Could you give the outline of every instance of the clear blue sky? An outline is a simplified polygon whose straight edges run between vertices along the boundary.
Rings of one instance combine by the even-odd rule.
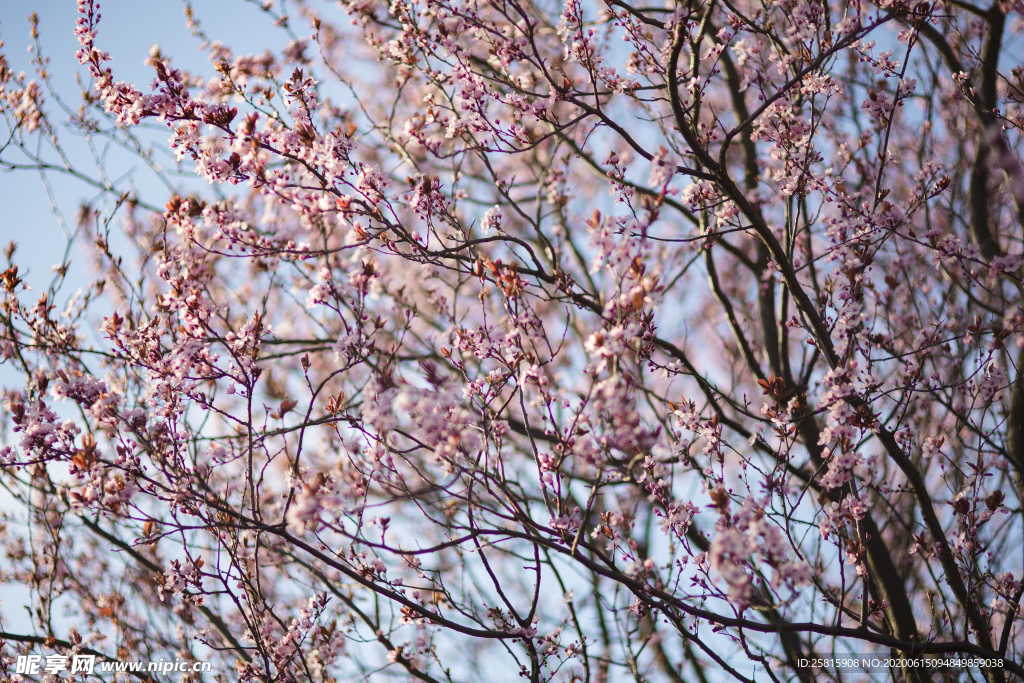
[[[19,243],[20,262],[31,270],[28,281],[37,291],[49,282],[51,266],[61,261],[65,245],[65,230],[74,224],[80,202],[96,198],[96,192],[82,183],[65,176],[51,175],[52,201],[37,172],[0,172],[0,189],[4,210],[0,217],[0,246],[13,239]],[[206,75],[213,74],[211,65],[185,23],[183,4],[180,0],[109,0],[101,3],[102,13],[98,42],[101,48],[111,53],[116,77],[147,90],[154,73],[143,63],[152,44],[159,44],[165,54],[171,55],[175,64]],[[38,13],[44,54],[51,60],[50,69],[56,88],[65,96],[70,107],[78,106],[76,78],[85,73],[74,58],[78,45],[72,32],[76,16],[75,0],[0,0],[0,41],[13,70],[31,73],[27,16],[33,11]],[[195,14],[210,37],[232,46],[236,54],[255,53],[284,46],[286,38],[253,3],[243,0],[220,0],[195,3]],[[126,189],[135,189],[161,203],[167,192],[137,160],[115,150],[101,150],[103,171]],[[81,136],[69,134],[64,139],[74,161],[81,161],[86,170],[96,170],[97,164]],[[84,274],[76,271],[83,265],[72,256],[72,283],[80,282]],[[55,204],[66,226],[52,211]]]

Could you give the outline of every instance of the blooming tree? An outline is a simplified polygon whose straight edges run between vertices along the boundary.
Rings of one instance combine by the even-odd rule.
[[[0,628],[2,667],[38,647],[132,659],[172,657],[213,661],[218,680],[747,680],[812,681],[840,675],[800,661],[854,654],[982,661],[963,676],[998,682],[1024,675],[1024,633],[1017,615],[1024,587],[1024,267],[1024,167],[1018,152],[1024,123],[1024,2],[1006,0],[921,2],[533,0],[264,1],[259,7],[290,42],[279,53],[238,54],[186,4],[185,19],[209,57],[209,67],[187,72],[158,47],[148,54],[152,83],[125,82],[106,53],[98,1],[79,0],[76,32],[83,78],[80,106],[56,91],[38,50],[35,73],[18,74],[0,57],[1,165],[90,183],[102,196],[82,208],[70,259],[93,261],[95,278],[68,297],[64,263],[46,292],[30,291],[18,262],[32,240],[9,246],[0,283],[0,358],[21,380],[4,387],[0,476],[7,498],[0,579],[31,595],[31,629]],[[64,152],[70,134],[126,150],[166,180],[165,192],[139,192]],[[897,680],[934,681],[935,669],[892,669]]]

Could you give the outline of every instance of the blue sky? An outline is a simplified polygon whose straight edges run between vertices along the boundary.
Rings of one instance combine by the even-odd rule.
[[[62,261],[67,232],[74,224],[80,202],[97,198],[97,192],[79,181],[63,175],[51,174],[49,194],[36,171],[0,172],[0,194],[5,199],[0,229],[0,246],[11,240],[18,241],[21,267],[30,269],[28,281],[37,291],[49,282],[52,266]],[[153,77],[152,70],[143,63],[151,46],[156,43],[180,66],[209,76],[213,71],[198,41],[185,26],[184,4],[178,0],[155,0],[145,3],[129,0],[109,0],[103,2],[98,44],[112,55],[116,78],[132,82],[145,91]],[[84,74],[74,55],[78,46],[73,33],[76,13],[74,0],[0,1],[0,40],[13,70],[31,72],[27,16],[33,11],[38,13],[43,53],[49,60],[53,83],[72,108],[79,102],[76,80]],[[241,0],[196,3],[195,13],[210,37],[232,46],[237,53],[257,53],[285,45],[286,38],[253,3]],[[168,192],[138,160],[116,150],[89,150],[81,136],[67,130],[63,140],[74,161],[90,171],[98,168],[93,155],[101,155],[103,172],[127,189],[133,186],[141,193],[161,202]],[[71,252],[72,284],[81,281],[84,275]],[[54,123],[64,123],[58,114]]]

